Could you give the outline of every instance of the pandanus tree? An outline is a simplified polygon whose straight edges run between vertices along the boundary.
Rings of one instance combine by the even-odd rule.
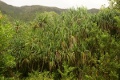
[[[111,31],[115,25],[119,27],[119,17],[116,17],[117,13],[113,10],[106,9],[102,9],[99,13],[93,14],[88,13],[86,8],[79,8],[77,9],[71,9],[59,15],[53,12],[50,12],[38,13],[36,17],[33,22],[30,23],[32,24],[26,24],[18,22],[17,23],[12,25],[8,23],[9,21],[4,20],[0,14],[0,56],[0,64],[0,73],[5,73],[6,71],[10,71],[11,73],[13,66],[15,71],[21,73],[22,78],[23,77],[30,76],[34,78],[30,78],[34,80],[36,75],[38,77],[35,79],[48,79],[52,78],[56,80],[58,80],[58,78],[62,80],[70,79],[87,80],[108,80],[112,79],[113,80],[117,80],[119,77],[119,72],[116,71],[118,71],[120,66],[119,63],[120,42],[118,38],[116,40],[111,32]],[[29,75],[29,72],[30,73],[35,74],[35,76]],[[16,26],[20,26],[17,29]],[[16,65],[15,67],[15,63],[16,61]],[[12,26],[14,27],[9,27]],[[8,56],[10,57],[5,57]],[[43,78],[46,77],[48,78]]]
[[[101,9],[98,14],[96,14],[95,18],[96,16],[96,20],[97,24],[100,28],[109,32],[111,32],[114,27],[115,27],[115,21],[114,17],[116,14],[114,10],[106,9]]]

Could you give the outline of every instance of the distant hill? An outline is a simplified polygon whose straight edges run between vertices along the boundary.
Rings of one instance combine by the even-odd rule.
[[[11,5],[9,5],[1,1],[0,2],[0,11],[4,14],[5,14],[11,19],[17,19],[27,21],[34,19],[35,15],[35,13],[40,12],[48,11],[47,12],[53,11],[59,14],[62,12],[68,10],[66,9],[62,9],[55,7],[49,7],[37,5],[29,6],[16,7]],[[88,10],[88,12],[92,13],[96,13],[100,10],[98,9],[93,9],[95,8]]]
[[[31,6],[27,6],[17,7],[10,5],[7,4],[1,1],[0,2],[0,10],[2,13],[7,15],[11,18],[17,19],[24,20],[26,21],[34,18],[35,14],[35,13],[40,12],[48,11],[47,12],[53,11],[59,14],[67,9],[62,9],[55,7],[50,7],[35,5]]]
[[[88,12],[93,13],[98,13],[99,11],[99,9],[93,8],[91,9],[89,9]]]

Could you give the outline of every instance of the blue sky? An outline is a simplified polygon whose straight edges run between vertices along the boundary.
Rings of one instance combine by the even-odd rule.
[[[20,6],[29,5],[40,5],[47,6],[56,7],[63,8],[67,8],[76,7],[74,8],[84,6],[88,8],[88,9],[95,8],[100,8],[102,4],[103,5],[106,4],[104,5],[108,6],[108,0],[0,0],[6,2],[8,4],[20,7]]]

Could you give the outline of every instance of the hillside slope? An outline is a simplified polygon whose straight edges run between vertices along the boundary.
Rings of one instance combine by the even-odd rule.
[[[0,10],[4,15],[5,13],[8,17],[9,15],[9,17],[11,20],[15,19],[16,20],[17,19],[27,21],[33,20],[35,16],[35,13],[38,13],[39,11],[39,13],[47,11],[48,12],[53,11],[59,14],[62,12],[68,10],[66,9],[62,9],[55,7],[50,7],[37,5],[29,6],[16,7],[11,5],[9,5],[1,1],[0,2]],[[96,13],[100,10],[98,9],[92,8],[94,9],[89,9],[88,12],[92,13]]]
[[[35,5],[31,6],[27,6],[17,7],[9,5],[1,1],[0,2],[0,10],[2,13],[7,15],[11,18],[23,20],[27,21],[25,20],[28,20],[33,19],[35,15],[35,13],[40,12],[48,11],[47,12],[53,11],[59,14],[64,11],[65,11],[65,9],[61,9],[56,7],[50,7]]]

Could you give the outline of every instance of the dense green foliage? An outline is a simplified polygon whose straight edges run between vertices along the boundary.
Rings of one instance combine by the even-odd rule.
[[[54,12],[50,12],[38,13],[33,21],[28,23],[24,23],[20,21],[15,21],[11,23],[5,18],[5,15],[1,14],[0,15],[0,80],[10,79],[15,80],[23,79],[28,80],[119,80],[120,78],[120,23],[120,19],[119,15],[117,11],[112,9],[101,9],[98,13],[94,14],[88,13],[87,9],[85,8],[78,8],[77,10],[75,9],[70,9],[70,10],[59,15],[58,14]]]

